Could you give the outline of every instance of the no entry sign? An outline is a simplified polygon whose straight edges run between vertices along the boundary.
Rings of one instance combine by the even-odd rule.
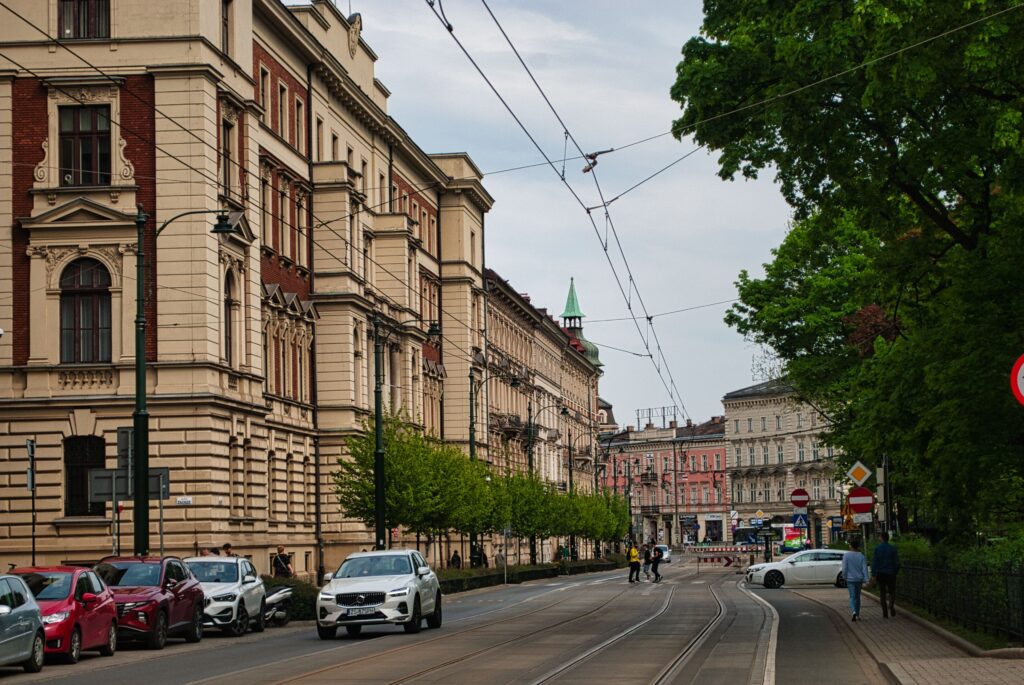
[[[794,507],[806,507],[809,501],[809,494],[804,488],[798,488],[791,492],[791,502]]]
[[[1018,358],[1013,367],[1011,374],[1011,388],[1018,402],[1024,405],[1024,355]]]
[[[854,487],[849,491],[848,498],[848,502],[850,507],[854,513],[866,513],[872,511],[874,503],[874,499],[873,495],[869,489],[862,487]]]

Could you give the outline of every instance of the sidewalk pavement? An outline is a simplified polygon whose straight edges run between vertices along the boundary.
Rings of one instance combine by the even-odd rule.
[[[897,606],[896,618],[883,619],[879,602],[866,594],[862,601],[861,621],[850,622],[848,593],[832,588],[802,588],[793,592],[826,606],[843,617],[857,638],[878,663],[883,673],[891,682],[903,685],[961,685],[968,683],[975,685],[1018,685],[1024,681],[1024,659],[1006,659],[973,657],[939,635],[911,619]]]

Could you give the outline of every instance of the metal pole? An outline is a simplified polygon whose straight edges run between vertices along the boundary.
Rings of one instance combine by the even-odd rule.
[[[383,346],[379,331],[380,323],[379,316],[375,313],[373,318],[374,336],[374,358],[375,386],[374,390],[375,412],[374,418],[375,436],[374,469],[375,515],[375,549],[380,550],[385,549],[386,540],[385,523],[385,484],[384,461],[382,383],[382,350]]]
[[[573,476],[574,472],[573,459],[573,439],[571,429],[567,429],[568,449],[568,493],[571,499],[574,493],[574,487]],[[569,540],[569,546],[570,562],[575,549],[575,535],[570,533]]]
[[[162,472],[159,475],[158,501],[159,513],[159,529],[160,551],[160,555],[164,557],[164,503],[163,499],[164,481],[164,476]]]
[[[112,554],[116,555],[120,555],[120,526],[117,491],[118,469],[114,469],[112,480],[112,525],[111,530],[113,539],[112,542]]]
[[[31,558],[32,566],[36,566],[36,552],[37,540],[36,536],[37,518],[36,487],[35,450],[35,439],[27,439],[26,444],[29,467],[27,477],[27,482],[31,495]]]
[[[469,455],[470,461],[476,461],[475,421],[476,421],[475,410],[475,393],[474,370],[471,364],[469,371],[469,431],[468,435],[469,447]],[[478,543],[475,530],[470,530],[470,567],[475,568],[478,564]]]
[[[681,521],[679,509],[678,482],[678,469],[677,444],[673,440],[673,494],[674,516],[674,531],[679,545],[682,546],[682,542]],[[671,539],[668,545],[672,545]]]
[[[528,402],[528,412],[527,427],[528,433],[527,444],[528,472],[532,476],[534,472],[534,431],[533,418],[532,395]],[[529,558],[531,566],[537,564],[537,539],[535,534],[531,534],[529,540]],[[533,391],[531,387],[531,396]]]
[[[625,465],[626,467],[626,477],[627,479],[625,488],[626,492],[627,503],[629,514],[629,538],[632,543],[634,540],[634,523],[632,507],[632,489],[631,464],[627,456]]]
[[[149,502],[148,482],[149,456],[148,452],[149,434],[149,416],[146,403],[146,371],[145,254],[144,247],[145,227],[149,218],[140,203],[137,207],[136,223],[137,233],[136,266],[135,371],[135,410],[133,414],[135,467],[134,474],[134,555],[143,556],[149,554]]]

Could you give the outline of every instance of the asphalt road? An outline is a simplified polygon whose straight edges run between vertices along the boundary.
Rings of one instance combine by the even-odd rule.
[[[321,641],[311,625],[294,625],[231,639],[210,631],[197,646],[174,640],[160,653],[127,646],[110,659],[86,654],[78,665],[48,664],[41,674],[29,675],[13,669],[0,669],[0,685],[43,682],[94,685],[137,683],[148,685],[259,685],[285,682],[309,685],[325,683],[472,682],[503,683],[675,683],[882,683],[876,667],[837,617],[816,603],[785,590],[747,589],[731,569],[702,569],[699,577],[694,566],[676,564],[666,567],[664,583],[627,584],[624,571],[548,580],[446,596],[443,628],[407,636],[400,627],[369,628],[359,637]]]

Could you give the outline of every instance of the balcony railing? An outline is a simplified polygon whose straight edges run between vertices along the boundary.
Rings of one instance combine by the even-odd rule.
[[[660,512],[660,505],[640,505],[640,513],[643,515],[658,515]]]
[[[659,482],[659,476],[653,472],[645,472],[640,474],[640,479],[641,483],[646,484],[654,484]]]

